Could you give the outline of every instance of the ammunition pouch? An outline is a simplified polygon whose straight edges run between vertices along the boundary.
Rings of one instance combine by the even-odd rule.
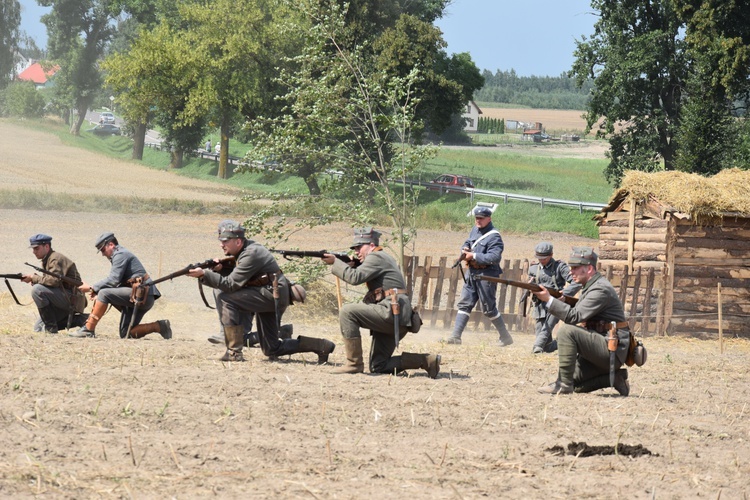
[[[150,279],[149,278],[148,274],[137,278],[131,278],[126,282],[131,285],[131,289],[130,302],[139,305],[143,303],[148,295],[150,285],[144,285],[142,284]]]
[[[269,274],[265,274],[255,277],[247,282],[245,283],[244,287],[254,287],[267,286],[273,282],[273,273]],[[275,273],[279,279],[283,274],[279,272],[280,273]]]

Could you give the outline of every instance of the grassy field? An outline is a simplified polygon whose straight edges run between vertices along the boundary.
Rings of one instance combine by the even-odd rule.
[[[605,203],[609,198],[613,189],[605,182],[602,173],[607,161],[600,159],[560,158],[517,153],[509,149],[454,149],[442,148],[438,156],[414,176],[420,180],[428,181],[443,173],[453,173],[471,176],[477,188],[520,194],[579,201]],[[580,213],[574,209],[555,207],[542,207],[526,202],[512,201],[506,205],[500,204],[494,215],[495,223],[505,231],[523,234],[531,234],[547,231],[569,233],[586,237],[597,237],[597,229],[591,219],[593,212]],[[306,193],[306,186],[300,178],[277,173],[246,173],[233,175],[230,167],[228,180],[216,179],[217,163],[209,159],[187,158],[179,174],[189,177],[208,180],[245,190],[250,193]],[[466,227],[466,215],[476,201],[499,202],[494,198],[478,197],[473,201],[467,196],[457,194],[441,195],[435,192],[424,191],[420,194],[419,227],[430,229]],[[98,137],[83,131],[79,137],[71,136],[64,125],[47,122],[36,124],[58,136],[63,143],[115,158],[129,160],[132,154],[132,142],[126,137]],[[161,170],[169,170],[169,153],[146,148],[142,164]],[[230,155],[242,156],[249,146],[230,140]],[[378,223],[387,222],[385,215]]]

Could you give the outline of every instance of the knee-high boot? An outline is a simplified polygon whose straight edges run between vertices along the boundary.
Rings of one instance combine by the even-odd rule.
[[[227,349],[224,355],[220,359],[221,361],[232,362],[238,362],[245,361],[242,352],[244,337],[243,327],[240,325],[224,325],[225,341]]]
[[[609,374],[604,374],[592,378],[575,385],[575,392],[580,393],[589,393],[593,391],[610,387]],[[615,371],[615,376],[614,387],[621,396],[625,397],[629,395],[630,388],[628,380],[628,370],[622,368]]]
[[[102,316],[104,315],[107,309],[107,304],[101,302],[97,300],[93,303],[91,312],[89,315],[85,325],[78,330],[68,334],[69,336],[82,338],[87,337],[95,337],[95,329]]]
[[[514,341],[507,328],[501,314],[500,313],[497,317],[492,319],[491,322],[495,327],[499,333],[499,337],[498,344],[502,347],[511,345]]]
[[[459,312],[456,317],[453,331],[446,341],[446,343],[451,344],[461,344],[461,339],[462,333],[466,327],[468,323],[469,319],[469,315],[462,312]]]
[[[164,339],[169,339],[172,337],[172,333],[170,323],[168,320],[159,320],[159,321],[150,323],[142,324],[133,327],[130,332],[130,337],[136,339],[141,338],[150,333],[160,333]]]
[[[436,378],[439,372],[441,357],[440,355],[422,354],[403,352],[401,356],[401,368],[405,370],[408,369],[417,369],[417,368],[426,370],[430,378]]]
[[[297,340],[299,341],[299,347],[297,352],[315,352],[318,356],[318,364],[323,364],[328,362],[328,356],[335,350],[335,344],[327,339],[322,339],[302,336],[298,336]]]
[[[363,349],[362,351],[361,337],[354,338],[344,338],[344,343],[346,354],[346,362],[340,367],[333,370],[333,373],[340,374],[354,374],[364,372]]]

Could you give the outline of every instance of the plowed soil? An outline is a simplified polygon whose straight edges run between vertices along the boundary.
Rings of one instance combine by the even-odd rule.
[[[746,498],[750,490],[750,391],[747,374],[750,346],[745,340],[729,339],[721,352],[719,342],[678,338],[647,338],[648,364],[630,370],[631,394],[625,399],[609,388],[595,393],[549,397],[537,393],[536,388],[556,378],[557,355],[531,355],[532,334],[514,331],[515,344],[499,349],[492,333],[467,331],[463,346],[442,344],[445,331],[426,328],[402,341],[402,351],[441,353],[443,367],[436,381],[416,370],[402,376],[336,375],[309,353],[268,362],[257,349],[247,349],[245,363],[225,364],[217,360],[224,350],[204,340],[219,329],[215,313],[202,305],[193,280],[182,277],[161,285],[163,296],[145,320],[170,319],[175,335],[169,342],[153,335],[139,340],[119,340],[115,311],[106,314],[92,340],[31,332],[35,308],[16,306],[5,290],[0,297],[0,495],[7,498],[208,498]],[[94,281],[106,275],[109,263],[94,251],[93,240],[104,230],[114,230],[122,244],[138,254],[152,275],[161,275],[221,253],[215,239],[216,221],[236,213],[195,216],[142,215],[4,210],[0,212],[1,273],[26,272],[25,261],[34,263],[27,237],[40,231],[54,236],[53,247],[75,260],[85,280]],[[42,185],[49,196],[75,189],[109,193],[136,192],[151,197],[229,201],[237,195],[210,184],[111,160],[63,146],[52,136],[0,122],[0,190]],[[295,334],[323,337],[338,343],[330,364],[339,365],[345,357],[337,322],[333,281],[324,280],[310,291],[309,303],[291,307],[283,321],[293,323]],[[417,254],[453,257],[467,233],[426,231],[418,233]],[[346,249],[351,229],[335,226],[296,236],[292,244],[302,248]],[[581,239],[565,235],[540,235],[534,239],[505,234],[506,258],[528,257],[538,239],[551,239],[562,256]],[[23,304],[30,301],[28,284],[12,282]],[[370,339],[364,332],[365,352]]]

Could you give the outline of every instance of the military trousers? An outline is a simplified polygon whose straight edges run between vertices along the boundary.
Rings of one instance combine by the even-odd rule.
[[[457,309],[469,314],[478,302],[484,315],[490,318],[494,318],[499,315],[496,297],[497,283],[486,281],[472,279],[470,271],[467,276],[467,280],[462,289],[460,297],[457,305]]]
[[[274,301],[273,292],[271,285],[244,288],[234,291],[228,291],[216,290],[215,295],[217,302],[217,309],[221,308],[221,321],[224,327],[229,326],[242,326],[248,316],[255,314],[261,349],[265,356],[279,356],[298,352],[299,344],[298,339],[279,339],[279,326],[282,317],[289,303],[288,283],[284,277],[279,282],[279,298],[277,302]],[[278,319],[276,313],[278,309]]]
[[[31,296],[35,304],[38,309],[49,307],[54,309],[55,321],[59,322],[68,317],[71,309],[71,294],[62,288],[56,287],[49,287],[39,284],[34,284],[31,290]]]
[[[572,386],[580,385],[585,381],[609,373],[610,367],[610,353],[607,346],[607,341],[604,335],[574,325],[564,324],[559,327],[557,339],[558,345],[559,377],[562,383]],[[615,355],[615,369],[620,368],[621,364],[620,360]]]
[[[395,349],[394,321],[390,306],[385,303],[368,304],[360,303],[351,303],[343,305],[339,315],[341,332],[344,338],[361,338],[360,328],[369,329],[372,337],[369,364],[370,373],[390,373],[402,371],[400,356],[393,356]],[[407,334],[408,326],[399,325],[399,340]]]
[[[559,321],[559,319],[551,314],[547,314],[546,316],[535,319],[535,336],[534,347],[538,347],[543,348],[552,341],[552,331]]]
[[[121,313],[119,325],[120,338],[124,338],[127,336],[128,330],[134,310],[134,305],[130,300],[132,289],[131,287],[120,287],[116,288],[105,288],[100,290],[97,294],[97,301],[114,307]],[[155,296],[149,293],[143,303],[139,306],[132,326],[138,326],[147,312],[153,307],[155,300]]]

